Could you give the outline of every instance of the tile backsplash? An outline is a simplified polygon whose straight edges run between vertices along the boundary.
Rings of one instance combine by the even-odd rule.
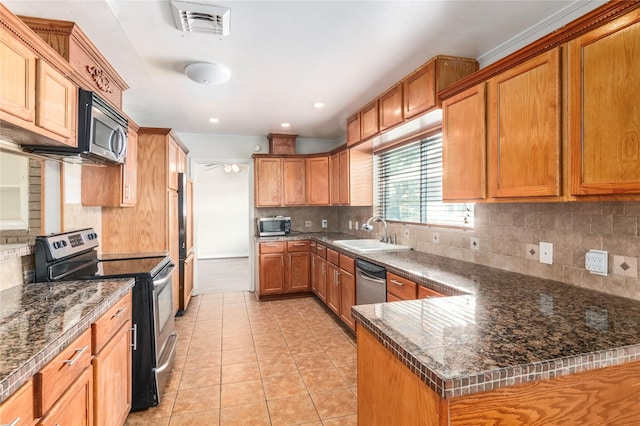
[[[640,202],[575,202],[571,203],[535,203],[475,204],[475,229],[466,231],[453,229],[389,223],[389,233],[396,235],[398,243],[410,246],[420,251],[476,263],[505,270],[554,280],[613,294],[640,300],[640,281],[638,277],[638,259],[640,255]],[[366,238],[382,235],[382,226],[377,223],[371,233],[348,229],[348,220],[361,222],[371,216],[372,208],[344,207],[339,209],[340,231]],[[589,248],[608,251],[608,276],[594,275],[585,269],[585,255]],[[540,241],[553,243],[553,265],[540,263]]]

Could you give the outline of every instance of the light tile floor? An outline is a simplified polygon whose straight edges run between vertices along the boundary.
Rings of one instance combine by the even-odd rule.
[[[129,414],[127,425],[251,425],[356,425],[356,353],[354,337],[313,297],[273,301],[256,301],[254,295],[248,292],[206,294],[195,297],[184,316],[176,318],[176,328],[179,334],[176,360],[170,382],[160,405],[145,411]]]

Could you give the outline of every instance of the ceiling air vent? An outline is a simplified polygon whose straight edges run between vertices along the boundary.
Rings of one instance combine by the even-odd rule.
[[[179,1],[171,1],[172,11],[177,28],[183,31],[190,32],[202,32],[225,36],[229,35],[230,9],[225,7]]]

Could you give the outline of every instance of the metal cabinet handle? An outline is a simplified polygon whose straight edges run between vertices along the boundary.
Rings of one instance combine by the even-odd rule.
[[[76,349],[76,354],[69,360],[64,360],[63,363],[68,364],[66,365],[72,366],[82,355],[89,347],[87,344],[86,346],[80,349]]]
[[[21,419],[20,417],[16,417],[12,422],[8,424],[4,424],[0,425],[1,426],[17,426],[19,422]]]
[[[137,323],[135,323],[131,329],[132,333],[132,342],[131,346],[135,352],[136,349],[137,351]]]
[[[265,246],[270,247],[277,247],[278,245],[279,244],[269,243],[264,243]]]
[[[113,314],[111,318],[119,318],[126,312],[127,308],[128,307],[125,307],[120,309],[114,314]]]
[[[398,286],[402,286],[405,284],[403,283],[392,279],[391,281],[392,283],[398,285]]]
[[[130,197],[130,186],[131,185],[127,184],[125,186],[125,199],[127,199],[127,201]]]
[[[303,246],[306,244],[304,243],[294,243],[291,245],[296,246]]]

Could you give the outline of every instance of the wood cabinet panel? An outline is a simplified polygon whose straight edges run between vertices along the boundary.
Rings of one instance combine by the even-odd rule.
[[[416,299],[417,292],[416,287],[416,283],[412,281],[394,274],[388,271],[387,276],[387,292],[397,297],[402,300],[411,300]]]
[[[95,355],[102,350],[102,349],[113,336],[119,330],[126,324],[131,322],[132,308],[132,298],[131,293],[129,293],[105,312],[98,320],[91,325],[92,333],[92,349],[91,353]]]
[[[193,252],[182,262],[183,272],[181,286],[182,288],[180,294],[180,309],[183,311],[187,310],[189,304],[192,297],[194,284],[194,267],[195,253]]]
[[[343,150],[338,153],[338,201],[339,205],[350,205],[350,199],[351,191],[350,172],[351,165],[350,162],[350,150]]]
[[[340,254],[339,257],[339,265],[341,269],[352,274],[356,273],[355,272],[355,259],[342,254]]]
[[[618,20],[587,33],[568,43],[569,109],[569,135],[571,162],[571,193],[575,195],[619,194],[640,194],[640,77],[638,59],[640,55],[640,10],[635,10]]]
[[[0,82],[0,111],[14,116],[27,122],[35,122],[36,76],[36,54],[22,42],[16,39],[3,28],[0,32],[0,73],[1,77]]]
[[[23,385],[10,397],[0,405],[0,424],[6,425],[23,426],[31,426],[34,422],[34,399],[33,380],[29,380]]]
[[[338,266],[335,264],[328,262],[326,268],[327,272],[326,277],[326,304],[335,314],[340,315],[340,301],[341,297],[340,284],[340,272]]]
[[[379,133],[379,118],[378,101],[376,100],[371,103],[363,108],[360,114],[361,126],[361,139],[364,140],[375,135]]]
[[[327,264],[326,260],[318,255],[316,258],[316,265],[317,294],[320,300],[326,303],[327,297]]]
[[[169,255],[174,265],[179,265],[179,240],[178,207],[178,193],[173,190],[169,190],[168,193],[168,230],[167,228],[169,245],[168,247]],[[180,290],[180,281],[179,268],[175,267],[172,273],[173,301],[174,314],[179,310]]]
[[[356,304],[356,296],[355,279],[353,274],[341,268],[339,277],[340,295],[340,318],[353,330],[355,330],[355,321],[351,314],[351,307]]]
[[[37,67],[36,113],[35,125],[61,136],[69,146],[77,146],[76,134],[77,110],[77,102],[78,90],[75,84],[57,71],[43,60],[37,60]]]
[[[296,251],[288,253],[288,279],[287,292],[296,292],[307,291],[311,288],[310,283],[310,253],[307,251]]]
[[[259,271],[260,295],[279,294],[283,293],[285,290],[285,253],[270,253],[268,254],[261,254],[259,257]]]
[[[288,241],[286,244],[288,253],[289,252],[309,252],[310,250],[310,242],[308,241]]]
[[[36,401],[35,410],[38,417],[48,412],[56,402],[62,395],[90,364],[91,360],[91,329],[88,329],[83,333],[61,352],[35,375],[35,389]]]
[[[325,246],[321,244],[317,244],[316,247],[316,251],[319,257],[326,259],[327,250],[326,246]]]
[[[312,252],[310,258],[311,264],[310,277],[311,285],[311,289],[314,294],[318,295],[318,256]]]
[[[423,299],[437,297],[443,297],[444,295],[436,291],[423,286],[418,286],[417,289],[417,298],[419,299]]]
[[[485,85],[483,83],[477,86],[446,100],[442,103],[443,115],[443,200],[481,200],[486,198],[486,108]]]
[[[307,202],[308,205],[330,205],[329,170],[329,156],[323,156],[321,157],[306,158],[306,180]]]
[[[403,88],[402,83],[399,83],[379,97],[380,131],[383,131],[400,123],[404,120],[403,107]]]
[[[269,153],[274,154],[296,154],[296,142],[297,134],[283,134],[271,133],[267,136],[269,143]]]
[[[131,408],[131,368],[132,358],[130,340],[131,319],[129,310],[129,318],[117,332],[113,338],[108,342],[92,360],[93,369],[94,401],[93,410],[94,426],[118,426],[124,424]]]
[[[93,425],[93,389],[92,368],[85,368],[80,376],[66,391],[46,415],[40,419],[38,425],[43,426],[73,425],[74,426],[89,426]]]
[[[121,187],[122,195],[122,206],[130,206],[135,205],[137,198],[137,186],[138,181],[137,176],[137,168],[138,140],[137,131],[132,128],[131,121],[128,133],[126,160],[125,164],[121,166],[122,183]]]
[[[340,166],[338,154],[332,154],[329,159],[329,165],[330,187],[330,205],[340,205]]]
[[[353,145],[361,141],[361,122],[360,115],[361,114],[357,113],[347,119],[347,140],[346,145],[349,146]]]
[[[287,248],[287,244],[284,242],[271,242],[267,243],[259,243],[259,254],[276,253],[284,253]]]
[[[282,160],[283,179],[284,187],[284,205],[305,205],[307,201],[307,182],[306,184],[307,170],[306,164],[304,158],[287,158]]]
[[[280,206],[283,202],[283,195],[282,166],[281,159],[277,158],[255,158],[255,203],[257,207]]]
[[[335,265],[339,265],[339,254],[337,251],[330,249],[326,249],[326,257],[327,261]]]
[[[489,197],[539,197],[560,196],[560,166],[561,138],[560,58],[559,49],[554,49],[538,56],[489,80]]]
[[[174,190],[178,190],[178,173],[179,153],[180,149],[177,143],[174,139],[169,136],[168,149],[168,187]]]
[[[404,83],[404,118],[411,118],[436,106],[435,81],[435,77],[436,65],[435,61],[430,61],[405,78]]]

